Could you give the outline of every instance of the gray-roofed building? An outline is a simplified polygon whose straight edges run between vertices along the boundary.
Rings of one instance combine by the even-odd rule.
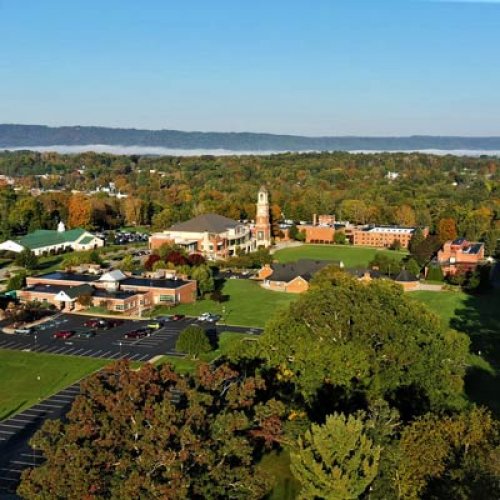
[[[187,221],[178,223],[163,231],[152,234],[149,239],[150,249],[155,250],[166,244],[173,244],[183,247],[190,253],[199,253],[209,260],[223,260],[240,253],[248,253],[262,246],[267,248],[271,243],[269,216],[269,207],[267,201],[267,191],[261,189],[257,206],[257,222],[256,226],[231,219],[224,216],[212,213],[199,215]],[[265,203],[260,199],[265,196]]]
[[[282,263],[274,263],[264,266],[258,274],[258,278],[262,280],[262,286],[271,290],[292,293],[301,293],[309,289],[309,283],[313,276],[319,271],[329,266],[335,266],[339,268],[344,268],[343,261],[312,260],[306,259],[301,259],[295,262],[280,264]]]

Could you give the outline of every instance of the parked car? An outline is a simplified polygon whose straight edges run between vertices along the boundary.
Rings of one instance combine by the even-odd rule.
[[[102,328],[106,326],[107,326],[107,321],[99,318],[92,318],[90,319],[85,321],[84,324],[85,327],[96,328],[100,327]]]
[[[207,312],[202,314],[197,318],[198,321],[215,322],[219,320],[220,318],[220,316]]]
[[[31,335],[37,332],[36,331],[34,328],[27,327],[29,328],[19,328],[15,329],[14,333],[22,335]]]
[[[63,339],[65,340],[71,338],[74,334],[74,332],[70,330],[61,330],[63,331],[58,331],[54,333],[52,337],[56,339]]]
[[[76,336],[79,338],[91,338],[95,336],[96,334],[97,333],[93,330],[90,330],[90,331],[79,332]]]
[[[124,320],[118,319],[109,319],[108,318],[107,323],[108,328],[112,328],[120,326],[124,324]]]
[[[140,330],[136,330],[129,332],[127,332],[124,337],[127,339],[137,339],[145,337],[150,335],[150,331],[143,329],[138,329]]]
[[[147,326],[149,328],[155,330],[157,330],[163,327],[164,326],[164,322],[158,319],[157,320],[153,320],[148,323]]]
[[[170,318],[174,321],[178,321],[181,320],[185,318],[185,315],[181,314],[175,314]]]

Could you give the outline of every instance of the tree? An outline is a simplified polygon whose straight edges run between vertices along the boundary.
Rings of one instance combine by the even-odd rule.
[[[26,284],[26,273],[23,271],[11,276],[8,281],[6,286],[6,290],[8,291],[15,290],[19,290],[23,288]]]
[[[429,409],[458,408],[464,404],[462,389],[469,343],[467,336],[446,328],[437,316],[425,307],[405,295],[398,285],[385,280],[375,280],[368,284],[360,282],[339,271],[315,273],[310,289],[287,309],[279,313],[267,323],[265,331],[259,338],[260,354],[270,368],[277,370],[282,368],[290,371],[290,381],[311,406],[321,400],[320,411],[327,411],[325,391],[343,394],[345,398],[363,395],[367,400],[382,399],[390,401],[406,419]]]
[[[134,270],[136,266],[135,266],[132,255],[125,255],[121,261],[120,266],[123,271],[128,271],[130,272]]]
[[[418,277],[420,274],[420,267],[416,260],[414,258],[410,258],[409,260],[405,262],[405,268],[412,274]]]
[[[151,271],[152,270],[155,263],[161,260],[160,256],[156,254],[150,254],[146,260],[144,264],[144,266],[147,271]]]
[[[360,498],[373,481],[377,474],[381,449],[368,437],[362,418],[335,413],[327,417],[324,425],[312,425],[311,429],[306,432],[303,438],[299,438],[298,449],[291,453],[291,470],[302,486],[299,497],[305,499],[320,498],[327,500],[354,500]]]
[[[15,264],[28,270],[32,270],[36,268],[38,263],[38,260],[35,254],[30,250],[30,249],[26,248],[17,254],[15,260]]]
[[[335,231],[334,236],[334,241],[336,244],[340,244],[342,245],[346,244],[347,240],[347,238],[344,231]]]
[[[181,332],[176,343],[176,351],[190,355],[195,360],[200,354],[208,352],[212,349],[211,345],[205,330],[201,327],[192,324]]]
[[[68,207],[68,227],[73,228],[91,228],[92,216],[92,204],[88,197],[87,197],[82,194],[73,194],[69,200]]]
[[[196,267],[192,268],[191,273],[191,278],[197,281],[198,290],[201,296],[214,290],[215,288],[215,283],[212,272],[209,266],[205,265],[201,265]]]
[[[441,243],[451,240],[455,240],[457,237],[457,232],[456,223],[453,218],[444,218],[439,221],[437,233],[438,238]]]
[[[500,441],[499,424],[488,411],[482,408],[473,408],[462,413],[450,416],[443,416],[428,414],[418,419],[403,430],[393,465],[394,482],[400,498],[499,498],[500,494]]]
[[[377,269],[384,274],[389,275],[397,275],[401,271],[402,267],[401,261],[398,259],[381,252],[377,252],[369,264],[369,267],[373,269]]]
[[[90,294],[86,294],[82,295],[77,298],[77,302],[82,306],[84,307],[88,307],[92,305],[92,295]]]
[[[426,279],[430,281],[436,281],[441,282],[444,280],[444,276],[441,267],[438,265],[430,265],[428,269]]]
[[[420,227],[417,227],[414,232],[410,240],[409,245],[409,250],[411,254],[414,254],[417,248],[422,244],[425,239],[425,237]]]
[[[297,226],[294,224],[293,224],[289,227],[288,232],[289,239],[296,240],[298,239],[299,232]]]
[[[82,383],[83,396],[76,399],[65,420],[47,420],[41,430],[35,434],[31,444],[46,457],[41,466],[23,472],[19,494],[25,498],[166,498],[174,500],[189,498],[230,498],[238,500],[263,498],[271,489],[272,478],[262,470],[257,470],[256,459],[267,448],[280,440],[284,406],[268,396],[265,382],[260,376],[241,373],[225,365],[214,367],[201,364],[195,376],[180,376],[168,365],[155,366],[148,364],[135,371],[125,362],[119,362],[93,375]]]
[[[166,207],[160,212],[154,215],[152,219],[152,230],[164,230],[168,228],[173,224],[174,220],[174,213],[170,207]]]
[[[188,255],[188,261],[191,266],[198,266],[202,265],[206,263],[206,259],[200,254],[195,253]]]
[[[405,204],[398,207],[395,213],[395,220],[396,224],[397,224],[409,227],[416,225],[416,217],[415,212],[411,206]]]

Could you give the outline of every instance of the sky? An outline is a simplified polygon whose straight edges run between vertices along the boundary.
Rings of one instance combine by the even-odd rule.
[[[308,135],[465,135],[469,136],[500,135],[500,1],[349,0],[0,0],[0,123],[60,125],[94,125],[115,127],[215,131],[245,131]]]

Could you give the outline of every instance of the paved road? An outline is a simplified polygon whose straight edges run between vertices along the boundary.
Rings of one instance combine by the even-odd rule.
[[[76,396],[80,392],[79,381],[54,395],[10,418],[0,422],[0,498],[7,498],[8,493],[13,494],[18,486],[21,474],[24,469],[38,465],[43,461],[40,452],[32,449],[28,443],[33,434],[40,428],[45,420],[60,418],[66,414]],[[8,498],[16,498],[14,495]]]
[[[76,335],[67,340],[57,339],[52,338],[53,333],[59,330],[71,330],[77,333],[92,330],[84,326],[84,322],[90,318],[76,315],[62,315],[39,327],[36,335],[26,335],[0,333],[0,349],[9,349],[41,352],[54,354],[84,356],[107,359],[121,359],[126,358],[133,361],[146,361],[158,355],[167,354],[178,355],[175,350],[175,344],[180,332],[190,324],[198,324],[203,327],[211,334],[227,331],[257,335],[261,333],[263,329],[221,325],[215,325],[211,323],[197,322],[195,318],[186,318],[182,320],[167,322],[163,328],[152,332],[150,336],[139,339],[128,339],[124,337],[126,333],[146,325],[148,320],[125,321],[123,325],[107,330],[97,330],[97,335],[92,338],[80,338]]]

